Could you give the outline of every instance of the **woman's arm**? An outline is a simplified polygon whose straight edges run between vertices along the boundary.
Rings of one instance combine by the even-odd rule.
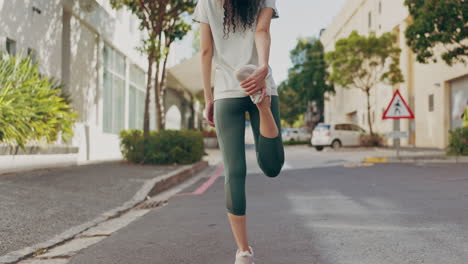
[[[204,23],[200,23],[200,40],[201,56],[202,74],[203,80],[204,94],[206,106],[205,112],[206,118],[210,126],[214,126],[213,111],[213,99],[211,79],[212,69],[213,47],[213,40],[211,28],[209,24]]]
[[[262,8],[259,13],[255,35],[255,40],[257,51],[259,58],[259,68],[251,76],[241,83],[241,85],[248,94],[251,95],[265,88],[265,79],[268,74],[268,68],[269,62],[271,41],[270,28],[271,22],[273,15],[274,10],[271,8]]]

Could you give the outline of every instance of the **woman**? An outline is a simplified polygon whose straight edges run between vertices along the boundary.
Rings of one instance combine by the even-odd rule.
[[[245,212],[246,208],[245,189],[246,167],[244,136],[245,132],[245,112],[249,113],[254,135],[258,164],[265,174],[270,177],[276,177],[280,172],[284,162],[284,154],[280,130],[280,124],[277,89],[272,78],[269,66],[270,42],[270,26],[272,18],[278,18],[275,0],[199,0],[194,16],[194,20],[200,23],[201,53],[204,93],[206,104],[205,116],[209,124],[216,127],[219,142],[225,168],[225,185],[226,201],[230,223],[238,248],[236,255],[236,264],[253,264],[253,251],[249,245],[247,237]],[[211,84],[212,60],[215,64],[215,72],[214,93]],[[254,71],[246,79],[241,82],[237,79],[250,69]]]

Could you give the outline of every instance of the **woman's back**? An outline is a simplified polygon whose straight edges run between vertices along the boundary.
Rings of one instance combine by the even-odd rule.
[[[225,19],[225,12],[223,6],[223,1],[217,0],[200,0],[194,15],[194,20],[198,22],[209,24],[211,28],[214,45],[214,62],[216,66],[215,77],[215,99],[243,97],[246,95],[235,76],[234,73],[240,67],[250,64],[258,65],[258,57],[255,42],[255,36],[256,22],[253,23],[251,27],[246,29],[241,25],[236,26],[236,31],[231,27],[228,33],[226,32],[224,23]],[[275,17],[278,17],[275,2],[271,0],[262,0],[259,8],[270,7],[274,9]]]

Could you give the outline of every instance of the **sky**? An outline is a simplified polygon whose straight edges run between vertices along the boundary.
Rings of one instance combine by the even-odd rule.
[[[340,11],[346,0],[277,0],[277,6],[280,18],[273,20],[271,29],[272,39],[272,43],[270,59],[270,65],[273,70],[273,75],[276,82],[279,83],[287,79],[288,70],[291,66],[289,55],[290,51],[295,47],[298,38],[303,37],[318,37],[320,30],[330,25],[333,19]],[[193,35],[189,34],[184,40],[176,45],[177,55],[177,60],[192,56],[192,41]]]

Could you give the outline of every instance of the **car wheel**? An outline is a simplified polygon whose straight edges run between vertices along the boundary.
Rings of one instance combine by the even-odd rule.
[[[322,146],[317,146],[315,147],[317,151],[321,151],[325,148]]]
[[[332,143],[332,148],[335,150],[337,150],[342,147],[342,145],[340,141],[338,140],[334,140]]]

